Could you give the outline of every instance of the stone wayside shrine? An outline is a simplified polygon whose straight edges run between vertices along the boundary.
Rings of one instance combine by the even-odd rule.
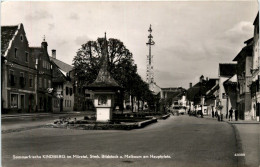
[[[97,77],[95,81],[85,87],[89,90],[92,90],[94,93],[94,105],[96,109],[96,121],[99,122],[107,122],[111,121],[112,117],[112,114],[115,102],[115,94],[121,91],[122,91],[122,87],[113,79],[108,69],[108,46],[106,36],[106,32],[105,35],[105,39],[103,45],[103,47],[101,53],[101,62],[102,64]]]

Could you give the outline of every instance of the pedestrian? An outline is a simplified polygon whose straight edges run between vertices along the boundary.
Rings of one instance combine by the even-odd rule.
[[[238,111],[239,110],[235,109],[235,119],[237,122],[238,118]]]
[[[220,110],[217,110],[217,113],[218,121],[222,121],[221,120]]]
[[[229,121],[232,121],[233,114],[233,110],[231,106],[231,109],[229,111]]]
[[[212,118],[214,118],[214,110],[212,108]]]
[[[215,112],[215,116],[217,119],[218,116],[217,109]]]

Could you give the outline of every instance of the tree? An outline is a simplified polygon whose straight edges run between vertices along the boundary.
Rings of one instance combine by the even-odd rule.
[[[104,46],[103,45],[104,38],[99,38],[95,41],[89,41],[81,46],[73,60],[73,64],[75,68],[75,71],[79,79],[79,81],[82,85],[90,83],[92,83],[96,78],[101,65],[100,59],[101,55],[101,51]],[[123,68],[126,68],[133,63],[132,53],[128,50],[120,40],[112,38],[108,40],[108,70],[110,71],[112,76],[117,80],[118,79],[118,75],[117,69],[118,71],[119,67],[126,66]]]
[[[134,63],[133,56],[132,54],[125,46],[120,40],[116,39],[110,38],[107,43],[108,43],[108,68],[113,78],[132,96],[130,97],[136,96],[140,100],[145,101],[145,98],[149,96],[151,93],[146,83],[142,80],[140,76],[137,72],[137,67]],[[75,69],[75,75],[77,75],[79,85],[85,85],[94,82],[98,74],[101,64],[100,59],[103,46],[104,42],[104,38],[99,38],[95,41],[89,41],[81,46],[73,60],[73,64]]]

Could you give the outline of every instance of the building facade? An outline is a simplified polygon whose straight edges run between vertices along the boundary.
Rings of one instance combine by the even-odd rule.
[[[228,95],[228,93],[224,86],[224,82],[225,82],[232,77],[237,73],[237,64],[224,63],[220,63],[219,66],[219,90],[217,98],[217,105],[218,107],[221,106],[220,109],[221,114],[223,114],[223,117],[227,119],[228,117],[228,112],[232,106],[231,102],[231,98]],[[233,108],[235,107],[234,105]]]
[[[39,112],[52,112],[52,98],[53,94],[52,81],[52,67],[48,53],[48,46],[47,42],[45,40],[41,43],[41,47],[30,47],[30,54],[33,55],[36,61],[36,65],[35,65],[37,69],[36,82],[37,80],[36,89],[37,90],[36,97],[36,102],[37,106],[36,110]]]
[[[252,96],[251,111],[251,116],[253,120],[255,120],[260,121],[259,119],[260,111],[260,86],[259,78],[260,80],[259,73],[260,69],[259,52],[259,13],[258,13],[253,24],[254,25],[254,29],[253,46],[253,50],[252,67],[251,71],[252,75],[251,96]]]
[[[30,50],[23,24],[21,24],[14,26],[1,26],[1,56],[2,62],[1,62],[2,96],[2,113],[21,112],[35,112],[37,108],[36,106],[37,82],[36,78],[37,74],[36,64],[36,60],[30,52]]]
[[[238,54],[234,59],[233,61],[237,61],[237,70],[238,88],[239,92],[238,93],[237,103],[238,107],[237,107],[239,114],[239,119],[246,120],[244,119],[248,120],[251,119],[251,93],[250,88],[252,81],[252,75],[251,71],[252,67],[253,47],[253,38],[251,38],[243,43],[247,44],[246,45]]]
[[[73,67],[72,66],[61,61],[57,59],[56,58],[56,50],[52,50],[52,57],[50,57],[51,63],[52,61],[52,65],[53,71],[52,69],[53,83],[53,107],[52,107],[54,112],[62,112],[73,111],[74,107],[74,96],[73,85],[72,80],[69,74]]]

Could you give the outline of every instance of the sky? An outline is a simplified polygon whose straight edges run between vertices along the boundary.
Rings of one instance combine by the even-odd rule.
[[[48,44],[49,55],[51,55],[51,49],[56,49],[57,54],[57,58],[69,64],[72,64],[72,60],[80,46],[90,40],[95,40],[99,37],[103,37],[105,31],[107,34],[107,38],[115,38],[120,39],[129,50],[133,53],[133,57],[138,68],[138,72],[145,81],[146,73],[146,57],[148,53],[148,47],[146,43],[148,40],[148,28],[151,23],[153,31],[152,33],[155,44],[152,48],[154,67],[155,82],[161,87],[181,87],[188,88],[190,82],[194,84],[198,82],[201,75],[211,78],[218,78],[218,63],[232,63],[234,58],[244,46],[244,41],[252,37],[254,28],[253,23],[258,11],[258,2],[255,0],[244,1],[165,1],[161,2],[151,1],[137,2],[139,1],[85,2],[80,1],[76,2],[66,1],[68,2],[1,2],[1,25],[15,25],[23,23],[30,46],[40,46],[44,35]]]

